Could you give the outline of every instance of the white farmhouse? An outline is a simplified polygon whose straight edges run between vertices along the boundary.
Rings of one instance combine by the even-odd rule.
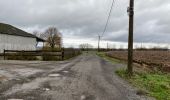
[[[44,42],[44,40],[39,38],[34,35],[28,33],[13,26],[7,24],[1,23],[0,24],[0,53],[3,53],[4,48],[6,50],[36,50],[36,46],[38,42]]]

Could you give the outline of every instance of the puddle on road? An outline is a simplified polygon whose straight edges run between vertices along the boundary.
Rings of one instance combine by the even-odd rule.
[[[44,71],[39,69],[33,68],[22,68],[18,69],[13,69],[11,70],[17,73],[21,76],[27,77],[31,75],[33,75],[37,73],[43,72]]]
[[[61,77],[61,75],[59,74],[50,74],[47,76],[52,77]]]
[[[50,74],[47,76],[53,78],[56,77],[60,78],[69,77],[74,77],[75,75],[75,73],[73,71],[69,70],[70,71],[64,70],[60,70],[62,71],[58,71],[56,72],[57,71],[50,73],[52,74]]]
[[[86,98],[85,94],[84,96],[83,94],[81,97],[81,100],[85,100]]]
[[[92,95],[88,93],[85,93],[80,96],[80,100],[96,100],[94,95]]]
[[[51,89],[47,88],[42,89],[45,91],[49,91]]]
[[[6,81],[6,80],[10,80],[15,78],[15,75],[12,74],[12,73],[3,69],[0,69],[0,77],[6,77],[5,79],[3,78],[4,81]],[[2,79],[2,78],[1,79]],[[1,80],[2,81],[2,80]]]
[[[63,71],[64,73],[68,73],[68,71]]]
[[[7,96],[8,95],[11,95],[20,91],[21,91],[25,92],[23,91],[34,90],[40,88],[40,85],[44,82],[48,80],[48,78],[38,78],[28,83],[25,83],[21,85],[21,84],[14,85],[13,87],[5,92],[3,93]]]

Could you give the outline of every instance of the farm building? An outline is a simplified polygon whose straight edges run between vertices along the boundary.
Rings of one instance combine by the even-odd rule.
[[[10,25],[2,23],[0,23],[0,53],[3,53],[4,48],[6,50],[36,50],[36,46],[38,42],[44,42],[44,40],[35,36],[36,35],[33,35],[22,30]]]

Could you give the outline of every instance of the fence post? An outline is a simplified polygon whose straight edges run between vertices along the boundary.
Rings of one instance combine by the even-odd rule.
[[[6,60],[6,58],[5,55],[6,57],[5,52],[5,48],[3,53],[4,57],[4,60]]]
[[[62,50],[62,62],[64,59],[64,47]]]
[[[24,50],[22,50],[21,55],[22,59],[23,58],[24,52]]]

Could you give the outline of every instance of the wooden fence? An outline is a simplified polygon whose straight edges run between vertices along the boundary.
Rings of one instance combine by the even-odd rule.
[[[60,58],[62,60],[64,60],[64,50],[57,50],[59,51],[55,50],[51,51],[45,50],[36,50],[32,51],[18,50],[4,50],[3,55],[4,56],[4,60],[6,60],[6,57],[13,56],[56,56]]]
[[[33,50],[28,51],[20,50],[4,50],[3,54],[2,54],[4,58],[5,61],[8,57],[16,56],[14,57],[19,56],[17,57],[21,56],[23,57],[23,56],[27,57],[25,56],[33,56],[37,57],[35,56],[48,57],[58,57],[60,61],[61,60],[68,59],[78,55],[82,53],[81,52],[79,49],[71,49],[67,48],[69,49],[54,50],[37,50],[31,51]]]

